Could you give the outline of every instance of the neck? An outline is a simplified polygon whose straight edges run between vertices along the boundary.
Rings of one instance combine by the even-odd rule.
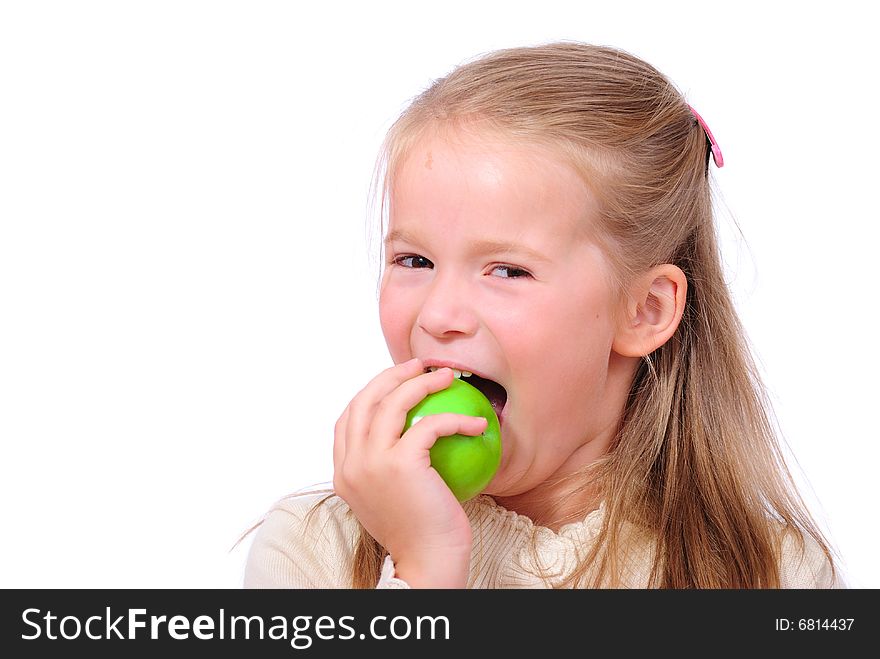
[[[528,517],[536,524],[557,532],[563,525],[581,520],[589,513],[599,507],[604,495],[601,482],[592,476],[599,461],[605,457],[619,430],[625,402],[638,365],[638,359],[620,357],[613,353],[609,365],[609,384],[608,395],[601,408],[609,411],[608,417],[602,420],[601,429],[591,440],[586,442],[565,461],[553,476],[527,491],[507,496],[493,495],[497,503],[507,509]]]
[[[493,496],[497,503],[507,509],[530,518],[535,525],[545,527],[555,532],[566,524],[582,520],[588,513],[598,508],[602,499],[600,489],[597,483],[584,484],[584,476],[571,473],[572,477],[552,482],[547,481],[527,492],[509,496]]]

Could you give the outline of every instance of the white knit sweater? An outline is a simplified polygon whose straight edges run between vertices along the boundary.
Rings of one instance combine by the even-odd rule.
[[[281,499],[269,512],[257,531],[249,550],[244,577],[244,588],[350,588],[353,551],[358,537],[358,525],[348,506],[338,497],[332,498],[319,507],[308,525],[304,523],[305,514],[325,495],[310,494]],[[503,508],[488,495],[481,495],[463,504],[473,529],[473,544],[468,588],[546,588],[558,583],[575,567],[578,558],[593,541],[601,525],[604,506],[588,514],[583,520],[565,525],[556,532],[533,524],[529,518]],[[783,541],[782,584],[783,588],[818,588],[843,587],[841,582],[832,580],[831,566],[818,546],[808,537],[802,553],[788,534]],[[653,556],[649,549],[636,553],[624,578],[624,587],[646,588]],[[394,577],[394,567],[390,556],[385,562],[377,588],[408,588],[407,583]]]

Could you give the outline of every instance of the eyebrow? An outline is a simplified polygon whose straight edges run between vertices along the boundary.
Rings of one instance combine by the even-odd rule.
[[[529,247],[511,241],[491,239],[481,239],[470,243],[470,252],[481,254],[521,254],[537,261],[548,263],[553,262],[548,256]],[[394,230],[389,232],[384,241],[385,246],[397,240],[413,244],[419,244],[418,240],[411,234],[402,230]]]

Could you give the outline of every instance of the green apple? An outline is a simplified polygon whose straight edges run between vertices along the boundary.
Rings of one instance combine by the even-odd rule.
[[[439,474],[460,502],[467,501],[481,492],[489,483],[499,467],[501,456],[501,433],[498,418],[489,400],[474,386],[461,379],[455,379],[448,388],[430,394],[408,412],[403,432],[425,416],[442,413],[453,413],[487,418],[488,427],[481,435],[471,436],[456,434],[438,438],[430,450],[431,465]]]

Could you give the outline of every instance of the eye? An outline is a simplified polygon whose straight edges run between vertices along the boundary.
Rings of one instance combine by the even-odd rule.
[[[530,278],[531,274],[527,271],[521,268],[515,266],[500,264],[492,267],[492,272],[499,271],[506,271],[507,274],[498,275],[502,278]]]
[[[433,267],[433,263],[426,258],[418,255],[404,255],[395,257],[391,262],[405,268],[429,268]]]

